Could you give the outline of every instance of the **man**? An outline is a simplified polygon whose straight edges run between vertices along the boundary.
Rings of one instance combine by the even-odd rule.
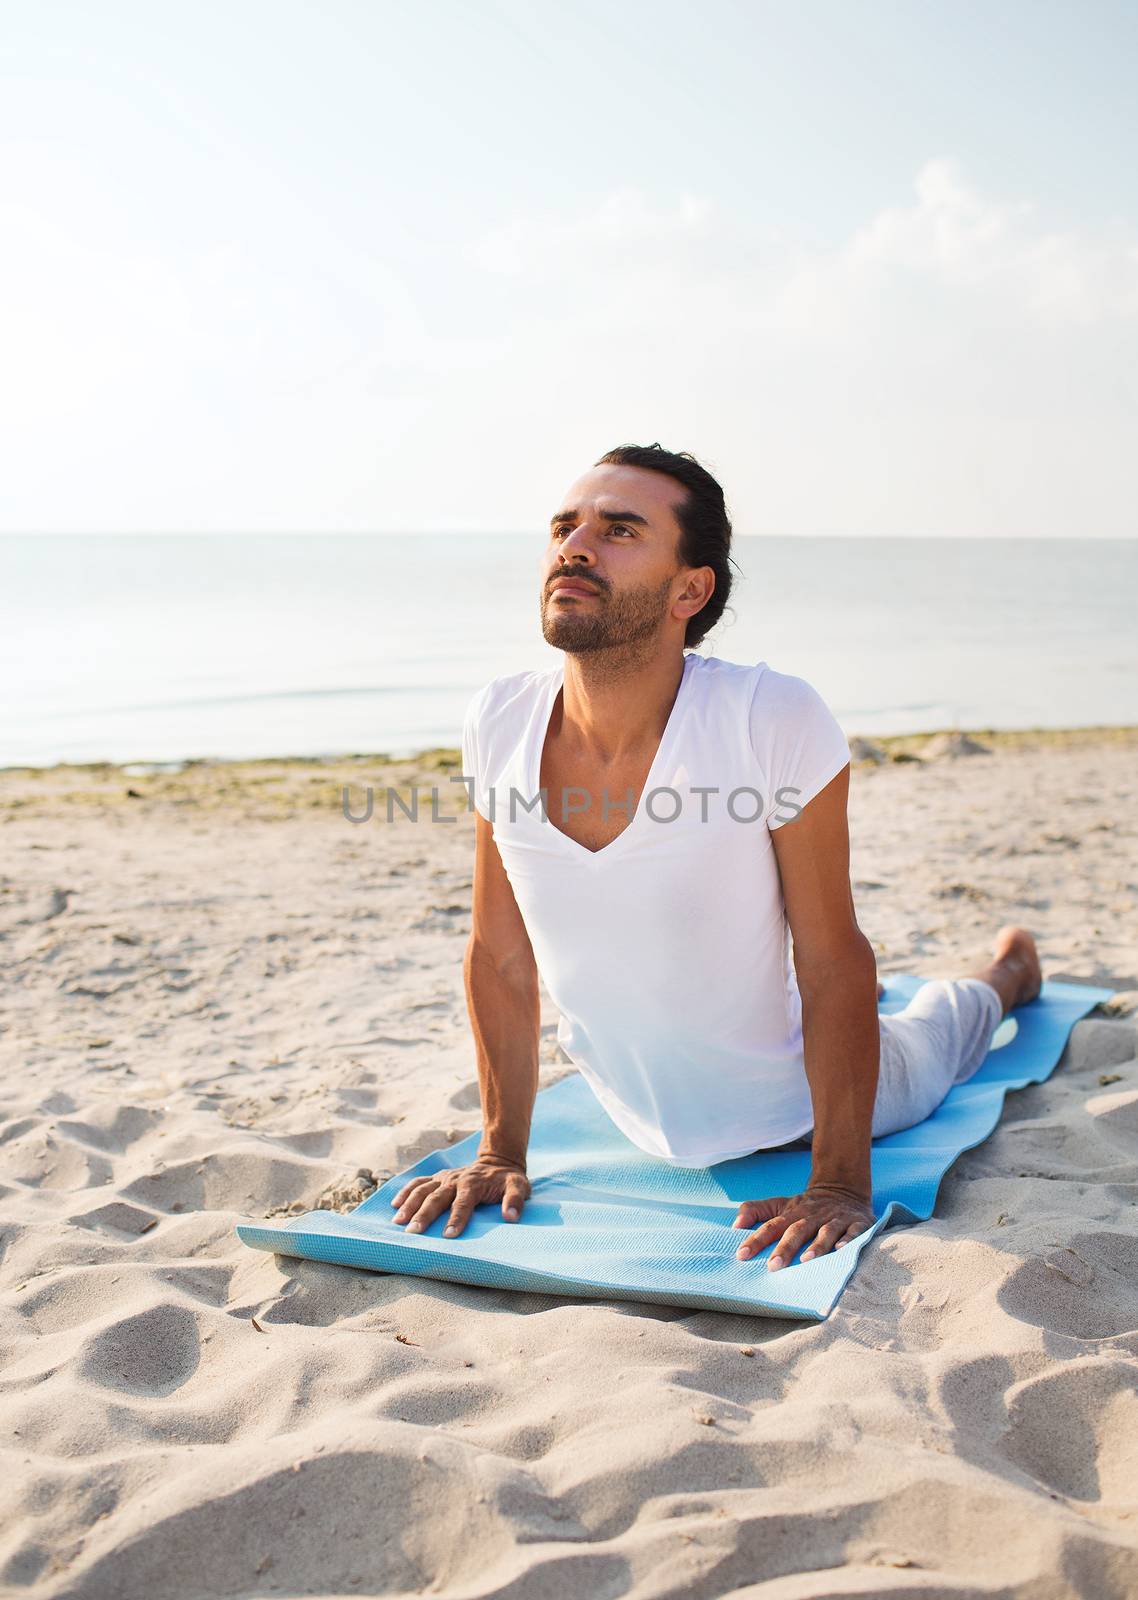
[[[652,446],[614,449],[573,485],[553,519],[540,574],[543,637],[566,655],[563,667],[494,679],[472,699],[463,733],[463,756],[477,814],[472,931],[463,968],[481,1083],[483,1134],[477,1159],[467,1166],[410,1181],[394,1199],[395,1221],[419,1233],[449,1208],[444,1237],[460,1235],[476,1205],[500,1202],[504,1220],[517,1221],[530,1192],[525,1161],[539,1066],[539,971],[561,1014],[557,1037],[615,1123],[646,1153],[687,1166],[708,1166],[755,1150],[809,1142],[812,1174],[802,1194],[740,1204],[733,1226],[753,1230],[735,1253],[744,1260],[773,1244],[770,1270],[841,1247],[872,1225],[870,1139],[920,1121],[981,1065],[1001,1016],[1038,994],[1042,979],[1032,935],[1010,924],[998,930],[991,965],[962,979],[929,981],[902,1012],[878,1018],[875,954],[857,923],[849,885],[848,743],[821,697],[801,678],[690,653],[721,617],[730,591],[730,526],[720,485],[693,457]]]

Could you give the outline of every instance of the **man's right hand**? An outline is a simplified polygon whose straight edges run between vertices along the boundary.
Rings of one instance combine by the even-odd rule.
[[[413,1179],[398,1192],[391,1202],[397,1209],[393,1220],[398,1224],[408,1223],[408,1232],[423,1232],[445,1210],[450,1208],[450,1217],[443,1231],[446,1238],[461,1234],[476,1205],[501,1201],[503,1220],[512,1221],[519,1219],[525,1200],[530,1197],[531,1187],[524,1168],[496,1157],[485,1156],[465,1166]]]

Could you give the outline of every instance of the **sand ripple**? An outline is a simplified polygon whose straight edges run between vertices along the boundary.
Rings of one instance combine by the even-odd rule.
[[[1081,1022],[1053,1079],[1012,1096],[995,1135],[956,1162],[929,1224],[887,1231],[866,1253],[836,1312],[822,1325],[487,1290],[271,1258],[236,1241],[236,1220],[358,1199],[392,1172],[477,1128],[479,1105],[459,961],[469,905],[469,827],[359,829],[310,811],[279,822],[244,813],[233,790],[209,816],[188,804],[22,809],[0,834],[23,848],[0,926],[4,978],[1,1048],[0,1587],[53,1600],[194,1600],[214,1596],[435,1594],[458,1600],[599,1597],[1080,1596],[1119,1600],[1138,1591],[1138,1044],[1128,1008]],[[1104,755],[1094,797],[1060,758],[1000,753],[981,761],[868,768],[855,825],[859,905],[883,966],[945,972],[972,965],[980,932],[1040,898],[1037,841],[1048,862],[1041,935],[1047,971],[1136,982],[1121,767]],[[565,1072],[545,1003],[542,1082]],[[1079,793],[1061,827],[1081,833],[1075,855],[1046,843]]]

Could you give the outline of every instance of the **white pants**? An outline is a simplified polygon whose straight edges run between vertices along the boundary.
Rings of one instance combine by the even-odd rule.
[[[874,1138],[909,1127],[929,1117],[953,1087],[970,1079],[982,1064],[1003,1014],[1002,1002],[996,990],[981,978],[927,980],[900,1012],[879,1015],[881,1046],[879,1073],[871,1130]],[[810,1132],[790,1148],[810,1145]]]
[[[981,978],[927,980],[901,1012],[879,1016],[881,1039],[879,1078],[872,1125],[873,1138],[911,1126],[926,1119],[939,1105],[953,1087],[970,1079],[982,1065],[1004,1011],[998,991]]]

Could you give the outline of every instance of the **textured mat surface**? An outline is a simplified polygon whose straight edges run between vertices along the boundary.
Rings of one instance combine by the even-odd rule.
[[[808,1151],[753,1154],[704,1169],[680,1169],[642,1153],[612,1124],[579,1074],[573,1073],[536,1096],[527,1163],[533,1193],[516,1224],[502,1221],[499,1205],[479,1207],[459,1237],[444,1240],[445,1211],[419,1236],[392,1222],[391,1198],[411,1178],[464,1164],[476,1156],[480,1133],[433,1153],[391,1179],[352,1213],[316,1211],[279,1225],[249,1222],[236,1228],[244,1243],[272,1252],[379,1271],[575,1297],[626,1299],[822,1321],[832,1309],[867,1243],[886,1225],[929,1218],[943,1174],[960,1153],[984,1141],[999,1119],[1006,1091],[1046,1079],[1060,1059],[1073,1024],[1111,994],[1110,989],[1048,981],[1039,997],[1004,1020],[982,1067],[970,1081],[953,1089],[935,1113],[921,1124],[874,1141],[872,1154],[875,1224],[841,1250],[770,1273],[765,1265],[772,1248],[745,1262],[734,1259],[743,1231],[731,1227],[739,1201],[800,1192],[810,1178]],[[909,974],[891,976],[878,1012],[899,1011],[926,980]]]

